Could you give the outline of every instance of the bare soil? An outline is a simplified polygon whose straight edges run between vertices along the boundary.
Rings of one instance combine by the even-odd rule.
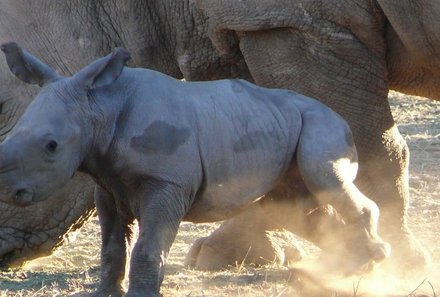
[[[440,141],[440,123],[436,123],[440,116],[440,104],[427,99],[392,92],[389,97],[393,112],[400,131],[409,145],[411,153],[410,178],[411,205],[409,211],[409,222],[415,234],[432,255],[433,265],[431,270],[411,281],[401,282],[392,275],[379,273],[375,278],[367,280],[360,277],[345,280],[345,293],[337,293],[331,288],[326,291],[323,285],[315,284],[318,290],[313,294],[313,288],[305,293],[301,291],[302,283],[314,284],[314,278],[301,272],[278,266],[273,263],[259,268],[237,264],[229,269],[217,272],[204,272],[187,269],[183,266],[184,257],[194,239],[207,235],[216,228],[219,224],[198,224],[182,223],[176,240],[172,248],[168,261],[165,279],[161,289],[164,296],[272,296],[383,296],[383,293],[376,293],[376,289],[388,289],[386,296],[436,296],[436,292],[440,295],[440,246],[439,242],[440,226]],[[96,289],[99,276],[99,255],[100,235],[97,218],[93,217],[78,233],[69,235],[69,242],[56,251],[52,256],[39,259],[29,263],[23,268],[0,273],[0,297],[13,296],[87,296]],[[307,244],[308,254],[311,260],[316,254],[316,249]]]

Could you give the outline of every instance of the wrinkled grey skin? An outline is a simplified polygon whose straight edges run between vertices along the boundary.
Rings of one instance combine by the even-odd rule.
[[[360,189],[379,204],[381,211],[381,230],[393,247],[394,264],[407,266],[399,272],[412,271],[430,261],[428,257],[407,226],[407,210],[409,201],[408,180],[408,169],[409,155],[407,146],[399,133],[392,117],[387,99],[388,89],[439,99],[440,62],[438,58],[440,50],[439,30],[440,4],[434,1],[294,1],[267,1],[199,0],[198,4],[209,19],[210,30],[209,35],[222,56],[230,61],[245,60],[252,77],[258,85],[288,88],[321,100],[344,117],[352,129],[359,156],[360,169],[356,182]],[[224,237],[211,236],[198,244],[225,247],[224,262],[230,261],[232,236],[227,243]],[[246,224],[253,225],[256,216],[247,215],[244,219],[221,227],[223,231],[216,234],[228,233]],[[204,248],[196,245],[192,250],[196,252]],[[207,267],[218,268],[208,262]],[[256,234],[261,234],[263,230],[256,230]],[[203,258],[210,258],[209,254]]]
[[[216,52],[207,34],[206,19],[187,2],[181,1],[181,5],[175,5],[171,2],[162,2],[158,7],[153,3],[135,0],[117,2],[106,0],[51,1],[4,0],[0,2],[0,43],[15,39],[45,60],[52,64],[56,70],[66,73],[74,73],[94,57],[108,53],[115,46],[124,46],[131,49],[133,65],[150,67],[176,77],[182,77],[184,72],[188,79],[211,79],[227,77],[237,77],[250,78],[244,64],[239,65],[226,63]],[[45,205],[37,205],[26,208],[18,208],[0,203],[0,266],[5,268],[20,265],[25,261],[49,254],[58,246],[62,244],[67,233],[81,226],[93,210],[93,181],[82,175],[77,181],[71,181],[69,186],[53,193],[53,198]],[[37,88],[20,84],[10,76],[2,58],[0,64],[0,139],[2,140],[12,128],[36,92]],[[273,249],[270,242],[262,244],[268,248],[259,250],[269,258],[273,258]],[[68,59],[61,58],[71,52]]]
[[[0,146],[0,201],[23,207],[47,199],[55,189],[64,186],[77,170],[92,176],[99,186],[96,193],[97,207],[102,230],[101,281],[96,296],[120,296],[126,256],[125,237],[132,221],[138,220],[140,231],[130,259],[128,296],[158,296],[164,273],[165,261],[181,221],[208,222],[228,219],[274,190],[279,197],[302,182],[320,205],[331,204],[341,215],[345,223],[345,233],[349,234],[352,259],[348,258],[350,272],[356,272],[360,267],[384,260],[390,253],[389,247],[377,234],[379,210],[376,204],[360,192],[353,182],[357,173],[357,154],[348,124],[339,116],[320,102],[290,91],[262,88],[242,80],[223,80],[208,82],[183,82],[157,72],[140,68],[123,68],[130,55],[122,48],[93,62],[71,77],[62,77],[44,63],[20,48],[15,42],[1,45],[12,73],[26,83],[39,85],[43,87]]]
[[[0,42],[16,40],[64,73],[74,73],[93,57],[104,54],[115,46],[124,46],[132,51],[133,65],[152,68],[176,77],[184,77],[189,80],[203,80],[227,77],[239,77],[251,80],[261,85],[292,89],[323,101],[344,117],[350,125],[358,149],[360,168],[356,183],[362,191],[380,205],[383,237],[393,245],[392,259],[401,266],[405,263],[410,268],[426,263],[427,257],[407,226],[408,188],[408,149],[394,124],[387,100],[388,89],[438,99],[439,56],[438,23],[440,12],[439,4],[435,1],[423,2],[415,0],[383,1],[355,1],[343,0],[321,1],[207,1],[121,1],[116,4],[110,0],[40,1],[6,0],[0,2]],[[195,266],[216,269],[242,261],[244,256],[257,250],[249,246],[269,246],[265,233],[287,206],[303,217],[287,228],[322,246],[326,245],[321,240],[332,228],[321,227],[321,221],[326,226],[339,224],[334,212],[318,211],[319,215],[307,216],[317,206],[299,199],[292,204],[271,203],[275,216],[257,207],[241,214],[221,227],[213,236],[200,240],[190,256]],[[0,226],[14,226],[14,230],[20,230],[14,238],[20,248],[12,250],[17,262],[22,254],[37,256],[41,247],[49,248],[57,244],[67,228],[49,227],[53,232],[46,242],[42,240],[33,246],[20,233],[40,233],[35,220],[8,206],[2,206],[7,219],[0,218]],[[0,100],[4,102],[0,119],[0,133],[3,137],[10,129],[34,93],[34,88],[19,87],[4,71],[5,67],[0,67]],[[0,245],[4,264],[9,265],[4,256],[12,254],[5,239],[11,230],[3,228],[0,232]],[[83,210],[75,208],[69,215],[80,217]],[[13,212],[24,219],[11,222]],[[272,259],[273,251],[268,250],[263,258]],[[46,216],[40,215],[41,225],[45,225]],[[48,226],[57,226],[57,222],[48,221]],[[237,237],[247,240],[238,244]],[[251,259],[259,259],[258,251]],[[283,227],[286,220],[280,218]],[[70,60],[60,58],[68,55]],[[208,262],[216,257],[215,263]],[[69,201],[76,196],[68,196]]]
[[[180,17],[187,8],[187,4],[172,9],[164,5],[161,9],[170,12],[169,17],[177,22],[173,28],[182,27],[177,36],[166,30],[154,26],[152,20],[154,13],[150,14],[146,1],[121,1],[116,4],[112,1],[90,1],[86,0],[74,1],[60,1],[44,0],[40,1],[14,0],[0,1],[0,42],[17,40],[46,61],[50,62],[57,70],[66,73],[74,73],[95,57],[107,53],[116,46],[123,45],[131,49],[133,65],[150,66],[177,77],[182,77],[174,54],[176,45],[190,48],[206,54],[202,55],[206,67],[196,71],[206,74],[206,79],[215,78],[208,75],[210,67],[225,77],[231,76],[237,67],[232,65],[227,69],[211,45],[208,36],[192,36],[193,40],[189,40],[188,32],[192,32],[193,28],[185,28],[186,19],[193,19],[191,13],[184,18]],[[94,183],[86,176],[79,174],[78,180],[70,182],[66,188],[55,192],[47,203],[26,208],[18,208],[0,203],[0,267],[6,267],[20,265],[25,261],[49,254],[58,246],[62,244],[67,233],[81,226],[94,209],[93,193]],[[0,60],[0,139],[2,140],[12,128],[36,92],[37,87],[20,84],[11,76],[3,59]],[[69,59],[61,59],[69,54]],[[179,42],[169,36],[174,36]],[[192,63],[190,58],[186,63]]]
[[[0,268],[5,269],[11,266],[21,265],[25,261],[31,260],[39,257],[49,255],[68,238],[68,232],[71,232],[82,226],[84,222],[94,212],[93,195],[94,184],[88,177],[83,174],[79,174],[61,189],[57,189],[45,204],[38,204],[32,205],[26,208],[20,208],[2,203],[0,203],[0,248],[0,253],[2,257],[0,264]],[[65,202],[61,204],[59,199],[63,199]]]

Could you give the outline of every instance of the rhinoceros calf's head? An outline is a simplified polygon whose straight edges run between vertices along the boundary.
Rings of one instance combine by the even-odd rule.
[[[26,206],[34,202],[44,200],[49,197],[52,192],[62,186],[72,177],[82,160],[84,152],[90,141],[90,128],[85,121],[83,112],[88,104],[87,99],[87,92],[92,88],[98,87],[112,81],[112,76],[118,76],[122,70],[123,65],[129,56],[127,52],[121,49],[108,56],[94,62],[72,77],[63,77],[59,75],[51,68],[24,50],[14,43],[2,44],[1,49],[5,54],[8,65],[12,73],[26,83],[41,85],[42,89],[26,110],[15,126],[0,146],[0,200],[9,203],[19,206]],[[113,67],[115,63],[119,67]]]

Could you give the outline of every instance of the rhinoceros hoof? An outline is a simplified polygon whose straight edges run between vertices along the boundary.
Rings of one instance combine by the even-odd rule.
[[[379,243],[375,243],[370,246],[370,252],[372,260],[377,263],[381,262],[390,257],[391,253],[391,247],[388,243],[384,242],[377,242]]]

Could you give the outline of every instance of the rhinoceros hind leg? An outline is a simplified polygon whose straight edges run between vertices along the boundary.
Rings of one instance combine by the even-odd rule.
[[[326,108],[317,107],[310,109],[303,113],[303,126],[297,150],[297,158],[298,166],[305,184],[312,194],[316,197],[320,204],[331,204],[341,215],[346,225],[344,239],[341,243],[344,249],[348,248],[353,255],[350,259],[349,274],[374,262],[381,262],[390,255],[390,246],[379,237],[378,232],[379,209],[375,202],[367,197],[355,186],[354,182],[357,172],[357,154],[350,130],[345,122],[337,114]],[[339,244],[336,240],[334,244]]]

